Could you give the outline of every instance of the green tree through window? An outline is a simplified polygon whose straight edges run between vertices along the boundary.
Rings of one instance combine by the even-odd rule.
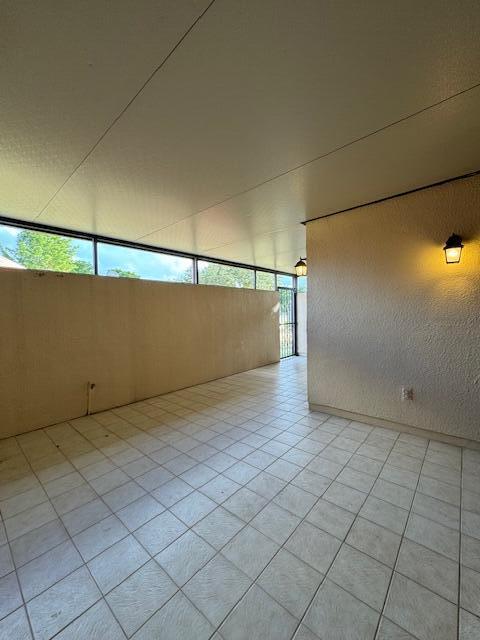
[[[199,283],[241,288],[254,288],[254,275],[253,270],[210,262],[199,261]]]
[[[90,262],[77,258],[78,247],[72,238],[28,230],[24,230],[17,236],[15,248],[11,249],[0,247],[2,254],[6,257],[22,265],[28,269],[34,269],[89,274],[93,274],[93,266]]]
[[[135,272],[130,270],[124,269],[117,267],[113,268],[112,268],[107,271],[106,275],[115,277],[132,278],[140,278],[140,276]]]

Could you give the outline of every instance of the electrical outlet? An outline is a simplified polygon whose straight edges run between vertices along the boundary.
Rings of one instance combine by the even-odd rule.
[[[401,391],[401,397],[402,401],[413,401],[414,397],[414,393],[413,388],[402,386]]]

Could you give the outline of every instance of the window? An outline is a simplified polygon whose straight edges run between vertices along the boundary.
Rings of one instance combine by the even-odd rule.
[[[65,236],[4,225],[0,225],[0,266],[55,271],[73,273],[94,274],[93,262],[93,245],[91,240],[78,239]]]
[[[198,278],[199,284],[207,284],[241,288],[254,288],[254,271],[251,269],[198,260]]]
[[[275,291],[276,287],[275,282],[275,274],[267,272],[260,271],[256,271],[256,288],[264,290]]]
[[[292,288],[294,287],[294,283],[293,276],[285,275],[281,274],[277,274],[277,286],[279,287],[283,287]]]
[[[180,282],[193,283],[193,259],[181,257],[105,243],[98,243],[98,269],[99,275],[103,275],[117,277],[138,278],[171,282]]]
[[[297,278],[297,291],[303,293],[307,292],[307,277],[305,276],[301,276]]]

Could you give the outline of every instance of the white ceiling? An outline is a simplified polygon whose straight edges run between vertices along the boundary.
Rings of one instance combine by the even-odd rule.
[[[66,0],[3,0],[0,24],[0,212],[7,216],[289,271],[305,248],[305,229],[299,222],[480,168],[480,15],[479,0],[368,0],[216,0],[209,6],[208,0]]]

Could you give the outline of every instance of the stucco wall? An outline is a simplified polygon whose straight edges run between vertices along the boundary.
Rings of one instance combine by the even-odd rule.
[[[307,224],[308,267],[309,271],[308,313],[309,402],[480,441],[480,180],[478,176],[453,182]],[[446,265],[442,247],[452,231],[462,234],[465,246],[460,264]],[[403,385],[414,389],[414,402],[400,400]]]
[[[307,355],[307,293],[299,292],[297,295],[297,351],[299,355]]]
[[[91,403],[93,410],[102,410],[207,381],[279,360],[278,293],[209,286],[178,284],[79,275],[0,270],[0,436],[5,437],[86,414],[87,380],[97,383]]]

